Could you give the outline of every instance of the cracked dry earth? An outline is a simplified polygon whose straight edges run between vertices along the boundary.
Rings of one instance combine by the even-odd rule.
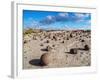
[[[24,47],[23,52],[23,69],[35,69],[40,68],[38,69],[45,68],[51,68],[68,67],[75,67],[86,66],[90,66],[91,64],[91,51],[90,53],[91,49],[91,31],[85,30],[75,30],[63,31],[65,30],[59,31],[49,31],[41,30],[43,31],[39,31],[35,33],[26,34],[24,35],[23,46]],[[58,57],[62,58],[57,60],[56,61],[52,60],[52,64],[50,65],[41,66],[40,64],[41,60],[40,61],[41,55],[45,54],[43,53],[47,53],[49,54],[53,53],[55,55],[52,57]],[[89,48],[90,49],[85,49],[86,44]],[[48,46],[50,49],[47,50]],[[61,56],[62,55],[64,56]]]

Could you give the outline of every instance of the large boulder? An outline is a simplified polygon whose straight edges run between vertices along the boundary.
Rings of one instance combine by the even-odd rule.
[[[43,56],[42,54],[40,59],[41,63],[40,61],[41,65],[45,66],[52,65],[59,65],[67,63],[66,62],[66,55],[62,54],[50,53],[44,53]]]

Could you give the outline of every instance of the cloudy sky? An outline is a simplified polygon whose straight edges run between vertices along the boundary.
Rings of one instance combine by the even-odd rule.
[[[91,27],[91,14],[89,13],[85,13],[69,12],[59,12],[43,11],[37,11],[27,10],[23,10],[23,27],[26,28],[32,28],[47,29],[90,29]]]

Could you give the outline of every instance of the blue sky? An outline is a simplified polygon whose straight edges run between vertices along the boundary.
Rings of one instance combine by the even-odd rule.
[[[65,30],[70,29],[91,29],[91,14],[89,13],[85,13],[69,12],[57,12],[45,11],[41,11],[27,10],[23,10],[23,27],[26,28],[31,28],[46,29],[67,29]]]

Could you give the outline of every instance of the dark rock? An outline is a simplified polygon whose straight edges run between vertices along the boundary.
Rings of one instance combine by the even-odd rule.
[[[84,48],[84,50],[89,50],[90,49],[88,45],[85,45]]]
[[[64,41],[60,42],[63,43],[64,43]]]
[[[70,49],[70,54],[77,54],[77,49]]]
[[[81,42],[85,42],[85,40],[81,40]]]
[[[55,45],[52,45],[52,47],[55,47]]]
[[[24,44],[27,43],[26,39],[25,41],[24,39]]]
[[[66,39],[69,40],[69,38]]]
[[[72,35],[72,34],[70,34],[70,38],[74,37]]]
[[[48,40],[46,41],[45,42],[45,43],[49,43],[51,41]]]

